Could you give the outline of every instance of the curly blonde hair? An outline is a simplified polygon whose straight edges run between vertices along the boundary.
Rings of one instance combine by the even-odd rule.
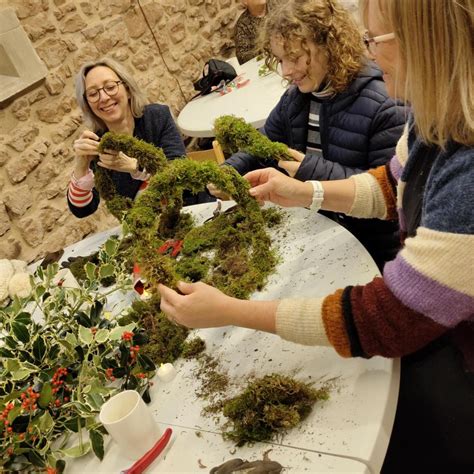
[[[330,92],[337,93],[345,90],[360,71],[366,59],[364,46],[361,32],[349,12],[332,0],[290,0],[280,3],[279,7],[270,12],[261,33],[260,39],[268,67],[276,68],[277,58],[272,54],[271,41],[276,36],[282,38],[285,51],[290,54],[301,47],[308,56],[308,67],[311,61],[308,41],[312,41],[318,46],[322,47],[327,57],[327,86],[323,93]]]

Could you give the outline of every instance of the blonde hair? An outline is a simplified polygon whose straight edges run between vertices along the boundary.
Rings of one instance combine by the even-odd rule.
[[[142,116],[144,108],[149,102],[146,96],[139,88],[138,84],[124,66],[112,59],[106,57],[95,61],[87,62],[82,66],[77,75],[75,83],[76,87],[76,99],[83,113],[85,122],[94,132],[99,131],[106,131],[107,127],[103,121],[94,114],[85,96],[85,79],[88,73],[97,66],[104,66],[114,71],[123,83],[130,95],[130,108],[133,117],[137,118]]]
[[[378,0],[379,9],[385,25],[393,31],[399,44],[401,64],[404,69],[406,97],[414,112],[415,126],[420,137],[428,143],[432,143],[444,148],[449,139],[468,146],[474,143],[474,0]],[[360,0],[363,21],[367,24],[368,0]]]
[[[312,41],[318,46],[322,46],[327,58],[327,87],[324,92],[341,92],[346,89],[361,69],[365,59],[365,51],[361,33],[349,12],[332,0],[289,0],[280,4],[279,8],[270,11],[263,28],[260,40],[269,67],[275,68],[277,60],[272,53],[271,44],[272,38],[276,35],[282,38],[285,51],[291,53],[293,48],[301,42],[302,49],[309,55],[308,41]]]

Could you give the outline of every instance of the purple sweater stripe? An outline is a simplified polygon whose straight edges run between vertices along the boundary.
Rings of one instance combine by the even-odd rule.
[[[395,154],[390,161],[390,170],[392,174],[392,175],[397,182],[400,180],[403,169],[403,168],[399,161],[397,156]]]
[[[384,280],[394,295],[408,307],[426,316],[441,325],[452,328],[462,321],[470,318],[474,307],[474,298],[444,285],[422,274],[409,265],[399,253],[395,260],[386,264],[384,270]]]
[[[399,226],[401,231],[404,232],[406,231],[406,222],[405,215],[402,208],[401,210],[400,207],[398,210],[397,208],[399,222]]]

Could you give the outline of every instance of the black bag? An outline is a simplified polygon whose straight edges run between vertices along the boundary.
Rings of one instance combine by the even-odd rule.
[[[205,65],[203,71],[203,76],[193,84],[195,90],[200,91],[198,95],[206,95],[210,93],[213,86],[218,86],[223,80],[226,83],[234,79],[237,75],[237,74],[233,66],[226,62],[216,59],[210,59]]]

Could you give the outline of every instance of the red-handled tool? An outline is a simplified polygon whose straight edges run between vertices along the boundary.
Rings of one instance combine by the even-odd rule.
[[[121,474],[141,474],[156,458],[163,450],[166,446],[170,438],[172,433],[172,429],[168,427],[165,431],[161,438],[158,440],[156,444],[128,469],[121,471]]]

